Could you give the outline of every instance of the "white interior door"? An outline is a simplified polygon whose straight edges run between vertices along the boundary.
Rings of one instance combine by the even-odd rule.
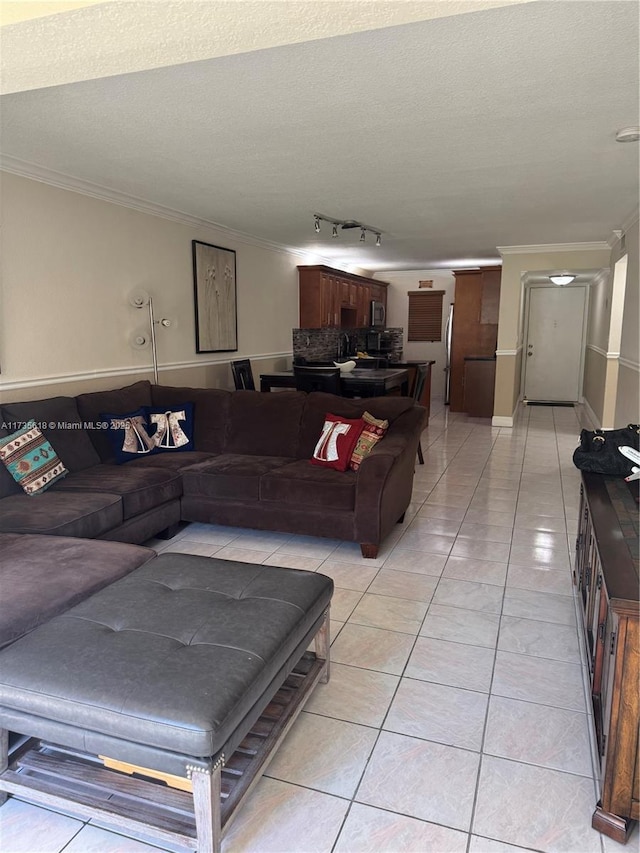
[[[580,397],[583,350],[584,321],[587,287],[559,287],[533,287],[529,289],[526,351],[524,358],[525,364],[524,397],[529,400],[552,401],[578,401]]]

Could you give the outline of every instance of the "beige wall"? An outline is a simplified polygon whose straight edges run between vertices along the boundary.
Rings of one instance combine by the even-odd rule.
[[[452,270],[433,270],[389,271],[376,274],[376,278],[389,282],[387,294],[387,326],[392,327],[402,327],[404,331],[404,341],[403,358],[409,360],[423,359],[437,362],[432,366],[431,379],[432,397],[442,398],[444,394],[445,375],[444,371],[446,354],[445,350],[444,333],[450,303],[454,301],[455,281]],[[439,342],[407,342],[408,316],[408,291],[418,291],[420,280],[433,280],[433,290],[444,290],[443,303],[442,334],[443,340]]]
[[[585,354],[585,367],[584,372],[583,395],[595,418],[598,426],[602,424],[602,420],[604,408],[604,396],[607,373],[607,360],[606,355],[587,346]]]
[[[160,382],[233,387],[228,361],[243,357],[265,360],[255,367],[256,381],[259,370],[286,364],[292,348],[292,329],[298,321],[297,264],[305,263],[304,257],[252,244],[220,229],[196,227],[2,172],[2,298],[0,306],[0,400],[24,399],[102,387],[119,387],[141,376],[152,378],[150,349],[136,350],[129,345],[129,334],[139,327],[148,333],[148,313],[131,307],[127,297],[135,288],[143,288],[153,295],[156,317],[171,318],[172,327],[157,329]],[[238,352],[196,354],[191,245],[193,238],[236,250],[237,278]]]
[[[584,248],[567,251],[563,247],[556,251],[550,250],[518,253],[504,252],[502,268],[497,354],[496,386],[494,417],[501,420],[511,418],[520,396],[522,346],[524,326],[523,317],[524,295],[523,277],[526,272],[549,271],[560,269],[578,270],[608,267],[610,252],[608,248],[590,249],[587,243]]]
[[[635,221],[626,227],[623,244],[620,240],[614,244],[609,261],[610,274],[590,287],[589,320],[584,382],[584,397],[599,427],[612,428],[640,422],[640,290],[638,221],[636,213]],[[618,342],[618,334],[613,327],[620,323],[619,316],[612,315],[612,307],[616,262],[625,255],[627,259],[621,334]]]
[[[617,389],[615,411],[615,427],[622,427],[629,423],[640,423],[640,255],[639,224],[637,213],[635,219],[627,229],[625,235],[625,249],[628,259],[622,334],[620,352],[620,361],[617,380]],[[620,244],[616,244],[612,254],[612,265],[617,260],[622,251]]]

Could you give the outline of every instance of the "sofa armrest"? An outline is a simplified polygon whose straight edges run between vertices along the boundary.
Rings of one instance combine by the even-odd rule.
[[[356,541],[361,543],[378,544],[390,531],[406,510],[411,500],[418,442],[427,419],[426,409],[421,406],[416,406],[401,415],[391,424],[385,438],[375,446],[359,467],[356,489],[355,520]]]

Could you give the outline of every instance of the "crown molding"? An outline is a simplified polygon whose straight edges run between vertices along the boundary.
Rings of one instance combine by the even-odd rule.
[[[598,241],[596,242],[572,243],[542,244],[496,247],[502,256],[507,255],[564,252],[578,251],[582,252],[587,251],[599,251],[611,249],[607,241]]]
[[[624,234],[636,223],[637,223],[640,217],[640,207],[637,207],[621,224],[621,229]]]
[[[616,244],[620,241],[623,235],[623,230],[614,229],[611,234],[607,242],[608,245],[612,250]]]
[[[12,174],[125,207],[144,214],[155,216],[196,228],[215,229],[232,238],[235,242],[306,259],[311,253],[259,238],[227,227],[219,223],[201,218],[125,193],[26,161],[7,155],[0,157],[0,170]],[[336,265],[329,259],[324,259],[328,265]],[[317,254],[313,252],[313,258],[319,258]]]

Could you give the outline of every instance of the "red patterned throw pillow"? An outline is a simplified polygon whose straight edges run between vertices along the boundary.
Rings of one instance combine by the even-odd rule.
[[[326,414],[322,432],[314,450],[310,463],[321,466],[332,468],[341,471],[346,471],[349,465],[354,448],[365,424],[363,418],[353,419],[347,419],[331,414]]]
[[[388,420],[381,420],[376,418],[366,411],[363,415],[364,427],[356,443],[350,460],[349,467],[353,470],[358,470],[364,458],[370,454],[373,448],[384,436],[389,426]]]

